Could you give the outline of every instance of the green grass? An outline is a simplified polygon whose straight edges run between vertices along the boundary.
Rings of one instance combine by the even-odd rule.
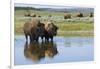
[[[71,36],[69,35],[74,36],[79,36],[77,35],[81,36],[85,35],[86,36],[90,35],[89,36],[93,35],[93,29],[94,27],[92,22],[92,24],[90,23],[79,23],[75,24],[71,23],[73,24],[67,23],[68,24],[62,23],[57,23],[59,24],[55,24],[59,27],[58,34],[60,36]],[[23,34],[23,27],[24,21],[20,22],[16,22],[15,25],[15,34],[19,35],[17,34]],[[86,31],[86,32],[85,33],[85,31]],[[87,31],[88,31],[88,32],[87,33]]]
[[[94,32],[93,34],[94,28],[94,23],[92,22],[94,22],[93,18],[88,17],[78,18],[73,17],[73,18],[65,20],[63,18],[63,13],[59,12],[55,12],[43,11],[32,11],[30,12],[34,12],[42,16],[42,18],[40,19],[44,20],[42,19],[47,19],[47,16],[50,14],[54,15],[53,16],[52,20],[56,22],[53,22],[59,27],[58,34],[58,36],[93,36]],[[15,30],[14,28],[15,35],[19,35],[23,34],[23,26],[26,21],[32,18],[28,17],[26,17],[24,16],[25,12],[24,10],[17,10],[19,11],[15,11],[15,16],[14,20],[15,18],[14,22],[15,22],[14,24],[15,28],[14,26]],[[74,13],[70,13],[73,14],[74,17],[75,13]]]
[[[87,31],[92,30],[93,30],[94,26],[93,27],[93,23],[57,23],[59,24],[55,24],[61,29],[58,30],[69,31],[82,31],[89,30]]]

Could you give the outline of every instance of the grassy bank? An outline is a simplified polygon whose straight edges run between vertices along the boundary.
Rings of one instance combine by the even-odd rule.
[[[76,23],[78,24],[71,23],[73,24],[67,23],[68,24],[62,23],[57,23],[59,24],[55,24],[59,27],[58,34],[58,36],[93,36],[93,29],[94,27],[92,22],[92,24],[90,23]],[[19,23],[15,23],[15,34],[18,35],[23,34],[23,24],[25,23],[17,22]]]
[[[56,12],[42,11],[33,11],[36,13],[42,16],[41,20],[42,19],[43,21],[43,19],[47,19],[47,17],[50,13],[51,14],[53,15],[52,19],[54,22],[59,28],[58,32],[58,36],[93,36],[94,34],[93,30],[94,32],[94,23],[92,22],[94,22],[93,18],[94,20],[93,16],[91,19],[91,17],[87,17],[79,18],[73,17],[73,18],[65,20],[63,18],[63,13],[61,12]],[[16,9],[15,14],[14,18],[15,16],[14,21],[14,29],[15,35],[22,35],[23,33],[23,26],[26,21],[32,18],[28,17],[26,17],[24,16],[25,12],[25,10],[17,10]],[[70,13],[74,15],[73,16],[76,14],[74,13]]]

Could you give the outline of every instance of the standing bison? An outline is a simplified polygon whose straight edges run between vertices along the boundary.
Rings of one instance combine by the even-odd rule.
[[[38,41],[39,36],[45,35],[44,34],[44,29],[45,31],[44,26],[44,24],[40,23],[40,20],[36,19],[32,19],[32,20],[25,23],[23,29],[25,36],[27,42],[28,38],[28,35],[30,37],[30,41]]]
[[[50,22],[45,23],[45,40],[48,41],[49,41],[50,38],[52,42],[53,41],[53,37],[57,35],[57,32],[58,28],[55,24],[50,21]]]
[[[50,21],[45,23],[41,23],[40,20],[36,19],[34,19],[29,22],[27,22],[25,23],[23,28],[26,40],[27,42],[28,38],[28,35],[30,37],[30,41],[36,41],[37,42],[40,36],[43,41],[43,38],[45,38],[45,41],[49,41],[50,38],[52,42],[53,41],[53,37],[57,35],[57,32],[58,28],[54,23]]]

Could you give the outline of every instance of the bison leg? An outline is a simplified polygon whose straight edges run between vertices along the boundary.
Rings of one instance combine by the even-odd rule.
[[[47,43],[49,41],[49,37],[47,37]]]
[[[30,42],[32,42],[32,37],[30,35]]]
[[[49,41],[49,37],[45,37],[45,41],[49,42],[47,41]]]
[[[36,41],[37,43],[39,38],[37,37],[36,37],[35,41],[36,39]]]
[[[28,36],[29,35],[25,34],[26,41],[28,41]]]
[[[53,36],[49,37],[51,38],[51,42],[53,42]]]
[[[30,34],[30,42],[34,41],[33,38],[32,34],[31,36]]]
[[[38,38],[37,37],[36,42],[38,42]]]
[[[43,37],[45,36],[41,36],[42,41],[43,41]]]

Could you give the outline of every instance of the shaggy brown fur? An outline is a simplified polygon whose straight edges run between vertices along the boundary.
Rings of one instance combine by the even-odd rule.
[[[40,23],[41,22],[37,19],[32,19],[32,20],[25,23],[23,29],[26,39],[27,42],[28,38],[28,35],[30,37],[30,41],[38,41],[39,36],[43,35],[44,31],[43,33],[44,29],[44,24]]]
[[[56,36],[57,34],[58,27],[55,25],[53,25],[55,24],[51,22],[47,22],[46,24],[45,22],[45,40],[48,41],[49,41],[49,37],[51,40],[52,42],[53,40],[53,36]]]

